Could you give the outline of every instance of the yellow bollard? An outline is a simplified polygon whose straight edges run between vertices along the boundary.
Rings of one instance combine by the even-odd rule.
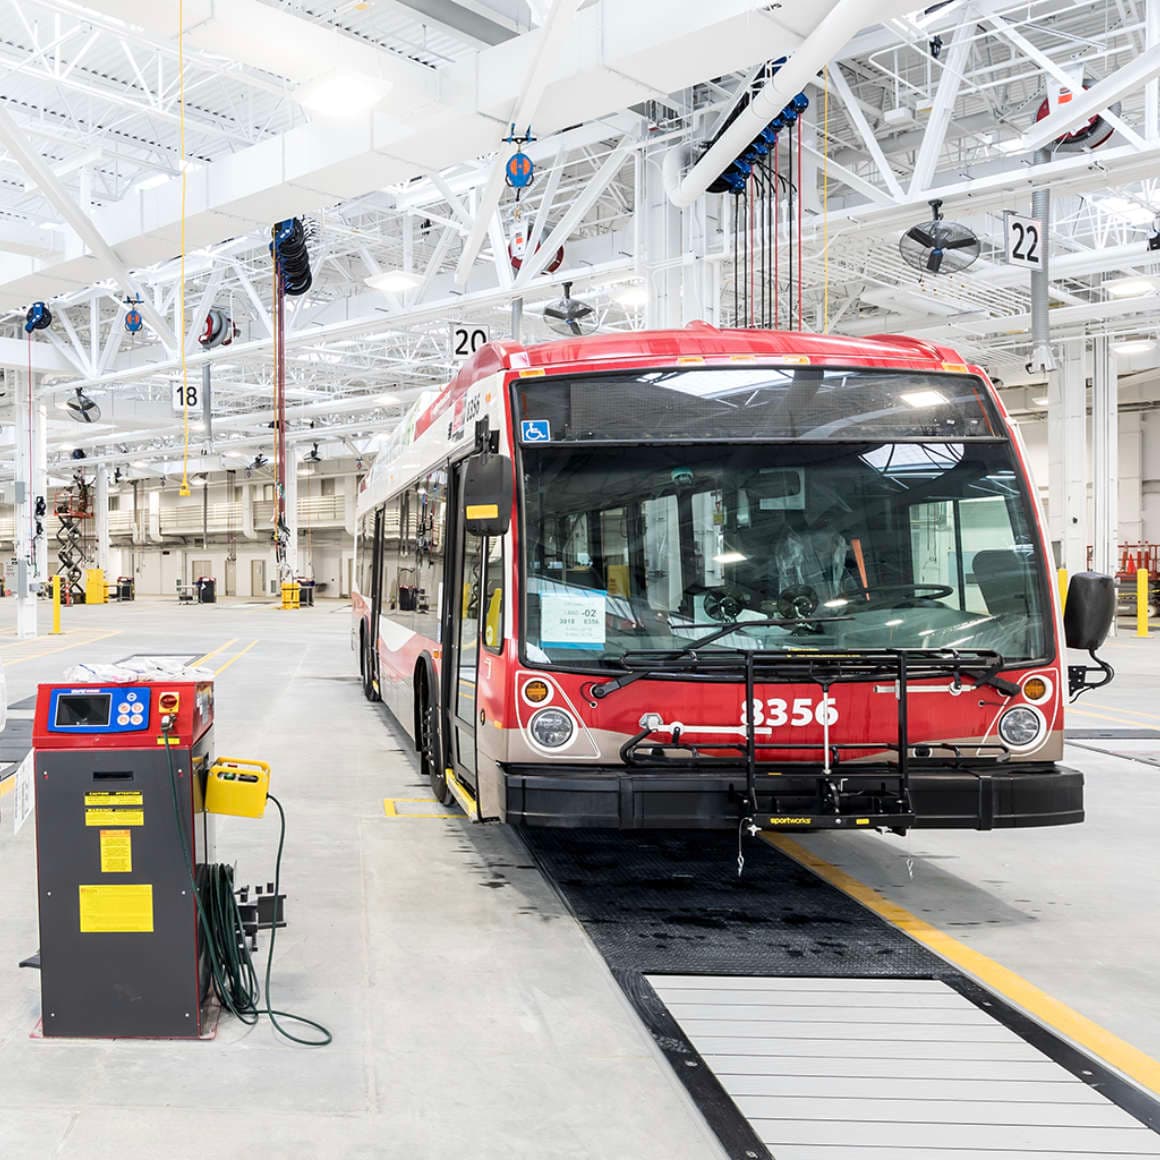
[[[1065,608],[1069,580],[1068,571],[1065,567],[1060,567],[1057,571],[1057,577],[1060,607],[1062,612]]]
[[[61,634],[61,577],[59,574],[52,577],[52,603],[53,615],[52,619],[53,625],[51,634],[57,635]]]
[[[1137,637],[1149,637],[1148,620],[1150,597],[1150,575],[1147,569],[1140,568],[1136,573],[1137,587]]]

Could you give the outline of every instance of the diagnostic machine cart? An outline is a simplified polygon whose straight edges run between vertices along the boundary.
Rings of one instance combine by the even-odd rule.
[[[212,862],[212,826],[204,804],[213,743],[213,682],[179,680],[120,684],[40,685],[34,720],[34,759],[43,1021],[45,1036],[195,1038],[202,1032],[202,1008],[211,984],[202,951],[193,885],[199,866]]]

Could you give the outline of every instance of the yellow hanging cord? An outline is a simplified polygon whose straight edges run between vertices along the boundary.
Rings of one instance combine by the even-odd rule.
[[[179,495],[188,497],[191,493],[188,474],[190,435],[187,355],[186,350],[185,288],[186,276],[186,220],[187,170],[186,163],[184,60],[184,19],[183,0],[178,0],[179,140],[180,199],[181,203],[180,246],[180,276],[178,294],[178,307],[179,323],[177,337],[180,349],[182,384],[183,438],[183,472]]]
[[[273,364],[273,475],[275,482],[275,495],[272,522],[277,527],[278,496],[277,491],[279,475],[280,449],[279,430],[278,426],[280,410],[279,405],[279,363],[278,332],[279,310],[278,288],[279,272],[275,246],[272,255],[272,294],[271,309]]]
[[[823,333],[829,333],[829,229],[828,206],[828,157],[830,140],[829,135],[829,73],[827,68],[824,73],[823,134]]]

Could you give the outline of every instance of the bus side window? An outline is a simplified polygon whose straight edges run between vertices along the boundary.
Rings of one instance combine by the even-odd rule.
[[[499,538],[490,538],[487,544],[488,552],[484,575],[484,589],[485,599],[483,641],[485,648],[494,653],[502,653],[503,637],[504,578],[503,567],[504,558],[503,547],[503,540]]]

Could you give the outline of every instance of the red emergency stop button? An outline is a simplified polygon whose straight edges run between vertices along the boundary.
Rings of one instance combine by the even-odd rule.
[[[176,712],[179,706],[179,694],[176,692],[161,692],[158,698],[158,706],[161,712],[169,714]]]

